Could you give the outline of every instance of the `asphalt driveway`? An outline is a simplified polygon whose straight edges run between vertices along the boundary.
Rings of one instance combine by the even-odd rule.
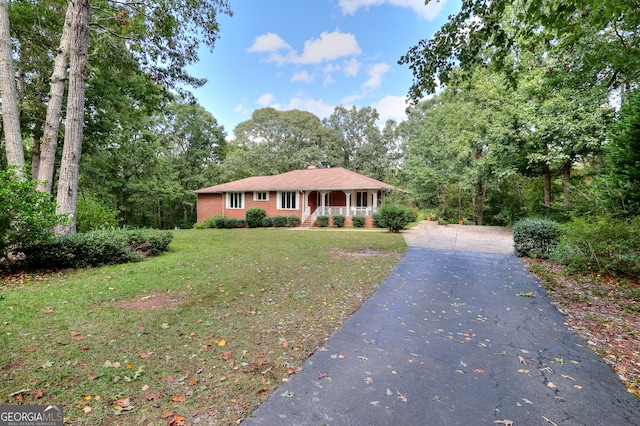
[[[453,248],[424,248],[435,241],[428,236],[453,231],[433,228],[434,224],[422,223],[423,227],[407,231],[405,237],[410,248],[401,262],[375,293],[304,365],[304,370],[282,386],[243,423],[250,425],[625,425],[640,425],[640,402],[626,390],[616,375],[581,338],[567,328],[563,317],[551,303],[539,283],[510,252],[512,248],[508,239],[498,244],[494,238],[503,240],[505,230],[481,229],[485,236],[472,243],[463,240],[464,234],[479,235],[471,226],[455,230],[455,241],[443,239],[441,244],[453,244]],[[479,252],[495,246],[495,253]]]

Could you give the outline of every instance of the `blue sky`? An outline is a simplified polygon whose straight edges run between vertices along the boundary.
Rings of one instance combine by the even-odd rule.
[[[213,52],[200,52],[200,62],[189,69],[194,76],[208,78],[208,83],[194,92],[200,104],[214,116],[230,136],[238,123],[250,119],[253,111],[260,108],[273,107],[279,110],[299,109],[312,112],[321,119],[329,116],[337,105],[376,108],[382,123],[388,119],[404,120],[405,98],[413,78],[407,65],[397,65],[397,60],[422,38],[430,37],[446,20],[449,15],[460,10],[460,0],[442,0],[425,5],[423,0],[229,0],[235,16],[220,16],[221,33]]]

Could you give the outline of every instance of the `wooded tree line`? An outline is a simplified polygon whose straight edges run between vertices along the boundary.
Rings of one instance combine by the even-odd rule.
[[[138,202],[145,204],[145,200],[127,199],[126,186],[117,195],[100,192],[79,191],[81,180],[96,181],[90,164],[100,160],[85,158],[94,153],[102,155],[120,145],[138,154],[144,153],[132,147],[148,136],[143,126],[159,121],[157,114],[181,95],[190,96],[184,88],[201,86],[205,82],[188,74],[185,67],[198,60],[197,50],[202,45],[212,49],[219,34],[217,15],[232,13],[226,0],[152,1],[71,0],[13,1],[1,0],[0,5],[0,92],[2,99],[4,167],[13,167],[19,179],[37,179],[39,190],[56,197],[56,213],[72,218],[57,229],[58,234],[75,232],[77,195],[104,200],[107,208],[124,214],[122,223],[127,223],[128,208]],[[151,157],[137,158],[134,169],[123,173],[134,175],[161,156],[161,152],[150,149]],[[180,152],[180,148],[168,147],[169,151]],[[160,220],[153,225],[166,226]],[[158,124],[158,133],[162,133],[162,126]],[[24,167],[30,165],[30,174]]]
[[[634,2],[599,0],[550,4],[544,1],[464,0],[460,11],[434,37],[419,42],[399,61],[408,64],[415,74],[407,120],[378,126],[379,117],[374,108],[338,107],[324,120],[309,112],[260,109],[234,129],[235,139],[227,142],[225,129],[183,89],[204,83],[187,74],[184,67],[197,59],[195,46],[202,43],[212,48],[219,31],[215,18],[217,13],[231,13],[225,1],[165,2],[110,2],[54,1],[0,1],[0,25],[5,7],[10,44],[0,30],[0,42],[11,50],[0,58],[0,71],[15,76],[17,114],[5,110],[6,92],[3,87],[3,120],[18,117],[20,144],[11,139],[5,123],[3,167],[20,164],[19,153],[23,153],[33,179],[53,183],[39,189],[68,197],[74,190],[68,182],[77,181],[79,229],[101,223],[166,228],[191,226],[195,220],[195,189],[253,175],[276,174],[313,165],[321,167],[344,167],[409,190],[405,200],[435,214],[442,220],[507,225],[525,216],[543,215],[561,218],[590,213],[612,213],[629,218],[640,210],[639,136],[640,97],[634,90],[638,79],[640,10]],[[79,67],[77,84],[85,83],[84,107],[74,103],[70,62],[75,39],[65,41],[65,31],[79,31],[74,6],[88,10],[88,51],[73,51]],[[65,150],[56,149],[59,141],[69,145],[77,177],[66,178],[63,165],[69,163]],[[84,127],[70,119],[82,112]]]

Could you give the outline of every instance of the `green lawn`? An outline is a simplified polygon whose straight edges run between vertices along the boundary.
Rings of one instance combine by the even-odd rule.
[[[0,283],[0,403],[63,404],[68,425],[150,424],[234,424],[249,413],[298,368],[386,278],[407,248],[400,234],[348,230],[296,231],[285,229],[176,231],[169,253],[137,263],[39,276],[18,283]]]

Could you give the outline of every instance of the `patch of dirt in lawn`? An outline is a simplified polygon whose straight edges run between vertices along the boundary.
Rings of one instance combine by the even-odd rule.
[[[166,293],[156,293],[127,300],[123,300],[116,302],[116,306],[138,310],[167,309],[175,307],[178,302],[180,302],[181,298],[174,295],[170,295]]]
[[[587,341],[590,346],[617,374],[628,390],[640,398],[640,281],[613,277],[570,275],[560,266],[540,261],[529,260],[530,270],[542,280],[550,297],[561,313],[565,316],[567,324],[583,338]]]
[[[337,248],[330,249],[331,254],[337,257],[352,259],[357,259],[368,258],[382,255],[383,253],[379,251],[371,249],[367,249],[359,251],[348,251],[343,249]]]

